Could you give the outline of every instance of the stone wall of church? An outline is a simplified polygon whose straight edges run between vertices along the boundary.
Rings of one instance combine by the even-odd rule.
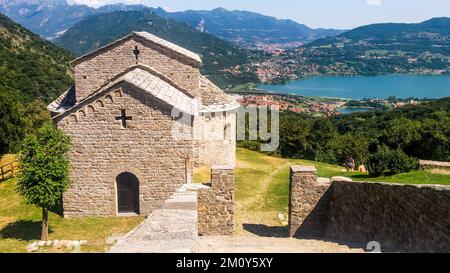
[[[233,235],[234,195],[234,166],[213,166],[211,172],[211,189],[201,189],[198,193],[198,231],[200,236],[207,236],[220,235],[222,236]]]
[[[199,133],[194,134],[195,138],[194,153],[194,162],[195,166],[208,165],[206,166],[221,165],[227,165],[234,166],[236,159],[236,111],[226,112],[227,113],[222,112],[205,114],[195,119],[194,124],[195,131]]]
[[[147,42],[140,39],[138,40],[134,39],[127,39],[109,48],[102,50],[80,63],[75,65],[74,69],[75,75],[76,95],[78,101],[86,97],[100,87],[107,83],[115,76],[121,73],[131,66],[138,64],[146,65],[166,76],[179,86],[191,92],[196,93],[199,87],[199,80],[200,74],[199,69],[189,64],[183,62],[176,54],[166,50],[161,49],[157,50],[157,45],[151,45]],[[136,45],[140,51],[138,61],[133,53]],[[161,53],[163,50],[165,54]]]
[[[178,141],[172,138],[171,132],[174,122],[170,116],[171,108],[144,92],[136,91],[130,86],[123,83],[113,92],[107,93],[98,99],[86,102],[84,107],[58,121],[58,127],[72,137],[72,146],[70,152],[70,187],[63,197],[64,217],[99,216],[117,216],[117,205],[116,176],[123,172],[133,173],[139,180],[139,203],[141,215],[148,215],[155,209],[160,207],[186,180],[186,158],[192,154],[192,143],[187,140]],[[126,109],[126,116],[131,116],[132,120],[127,122],[127,128],[122,128],[120,120],[116,120],[116,116],[121,116],[121,109]]]

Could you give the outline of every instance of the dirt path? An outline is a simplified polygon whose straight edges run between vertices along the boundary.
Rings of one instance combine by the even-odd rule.
[[[282,164],[273,164],[267,176],[266,176],[256,185],[259,186],[252,191],[254,191],[253,195],[238,202],[235,205],[235,233],[239,235],[250,236],[254,236],[265,235],[270,236],[274,235],[278,237],[284,236],[287,231],[284,227],[286,223],[278,218],[280,211],[274,211],[260,210],[266,200],[265,199],[266,194],[270,187],[275,177],[280,174],[281,171],[285,171],[290,164],[288,163],[284,163]],[[238,167],[245,167],[246,162],[238,162]],[[287,214],[285,217],[287,221]]]

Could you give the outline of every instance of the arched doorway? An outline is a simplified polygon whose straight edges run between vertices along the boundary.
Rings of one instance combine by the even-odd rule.
[[[139,214],[139,181],[137,177],[133,174],[128,172],[120,173],[116,178],[117,194],[117,203],[118,213],[134,213]]]

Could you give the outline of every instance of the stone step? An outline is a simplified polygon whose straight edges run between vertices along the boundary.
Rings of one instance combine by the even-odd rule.
[[[197,196],[196,192],[187,190],[186,187],[183,187],[171,196],[165,203],[163,208],[156,210],[134,230],[122,238],[118,239],[116,244],[110,250],[111,253],[185,253],[192,252],[192,249],[198,237],[197,224]]]

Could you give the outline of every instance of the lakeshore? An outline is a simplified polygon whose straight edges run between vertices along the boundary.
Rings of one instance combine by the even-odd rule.
[[[355,100],[383,98],[393,97],[405,99],[409,98],[424,99],[441,98],[450,96],[450,76],[403,75],[391,74],[393,75],[367,76],[325,76],[313,77],[301,80],[293,81],[283,85],[267,84],[256,85],[255,88],[262,91],[295,94],[305,96],[314,96],[331,98],[341,98]]]

